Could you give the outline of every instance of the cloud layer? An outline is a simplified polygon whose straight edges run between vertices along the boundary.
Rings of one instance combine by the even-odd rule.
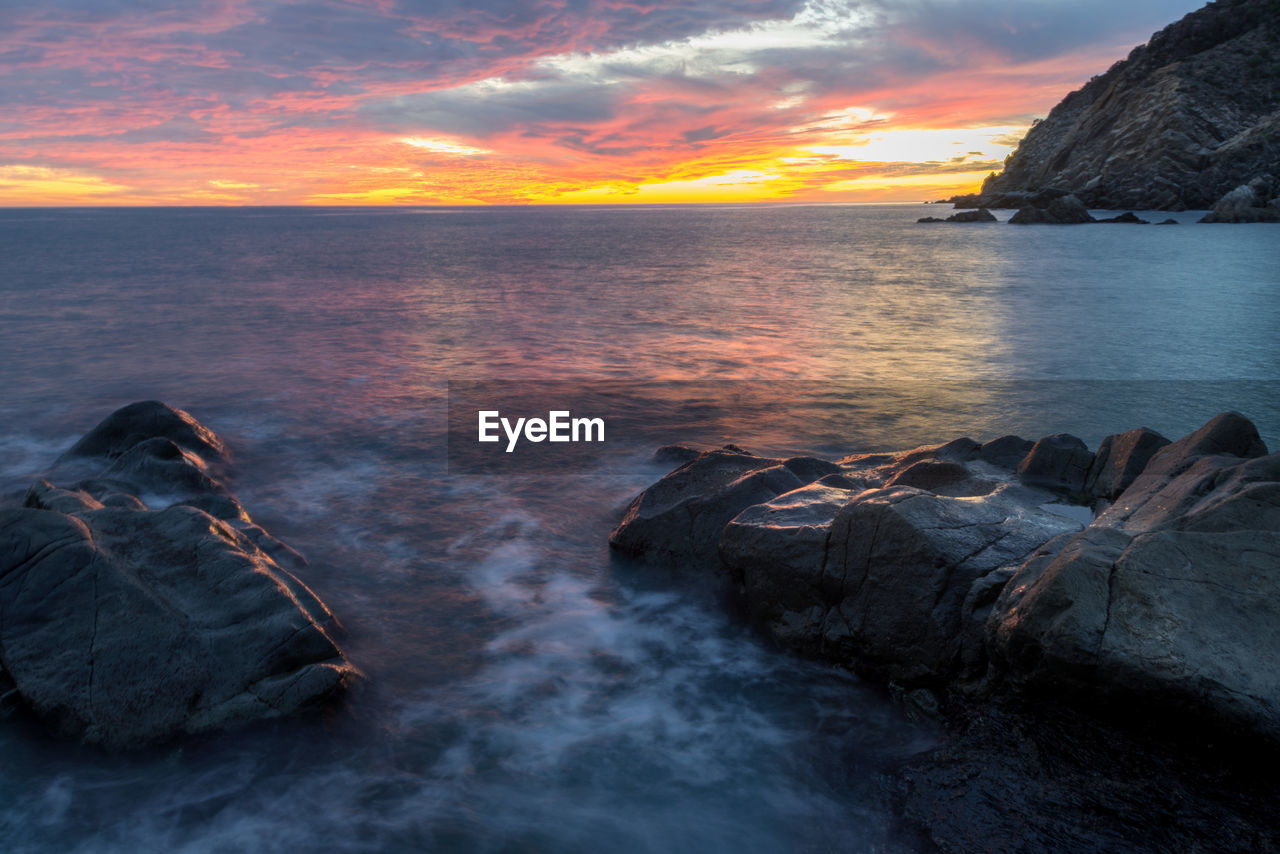
[[[1197,6],[1188,0],[886,0],[417,0],[240,0],[49,0],[0,8],[0,204],[163,204],[430,203],[796,199],[835,201],[926,196],[969,186],[997,165],[1030,120],[1159,28]]]

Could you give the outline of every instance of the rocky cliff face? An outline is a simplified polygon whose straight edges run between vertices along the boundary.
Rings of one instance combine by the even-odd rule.
[[[1231,190],[1260,178],[1280,195],[1280,87],[1280,0],[1217,0],[1155,34],[1149,42],[1060,102],[1043,121],[1031,128],[1000,174],[988,178],[978,197],[957,197],[957,206],[1017,207],[1017,195],[1051,187],[1073,192],[1090,208],[1183,210],[1208,208]]]

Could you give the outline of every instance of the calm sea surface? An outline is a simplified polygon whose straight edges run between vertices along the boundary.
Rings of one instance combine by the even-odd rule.
[[[909,721],[876,690],[843,673],[780,655],[724,610],[713,588],[610,558],[605,539],[630,497],[664,472],[647,457],[660,442],[737,443],[760,452],[838,454],[970,437],[1074,432],[1094,446],[1103,435],[1143,424],[1177,437],[1224,408],[1252,416],[1273,448],[1280,444],[1280,232],[1272,226],[1155,226],[1036,227],[917,225],[918,205],[648,208],[0,210],[0,490],[7,503],[76,438],[118,405],[154,397],[188,410],[228,440],[236,457],[235,490],[256,519],[312,559],[303,577],[346,623],[345,649],[370,678],[337,710],[120,757],[48,740],[21,717],[0,722],[0,848],[6,852],[281,851],[879,851],[885,837],[878,775],[943,736]],[[467,475],[446,464],[446,384],[496,380],[559,384],[569,398],[605,387],[649,432],[606,458],[556,471]]]

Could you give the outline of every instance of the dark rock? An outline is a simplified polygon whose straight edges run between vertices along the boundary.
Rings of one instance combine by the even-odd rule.
[[[917,219],[917,223],[942,223],[948,221],[945,219],[936,217],[928,216]]]
[[[996,222],[999,220],[985,208],[979,208],[978,210],[972,211],[965,211],[948,216],[945,221],[960,223],[973,223]]]
[[[1091,854],[1122,851],[1131,854],[1164,854],[1168,852],[1231,852],[1280,850],[1280,821],[1271,805],[1274,801],[1273,758],[1222,750],[1222,746],[1152,737],[1135,729],[1110,726],[1058,704],[1039,704],[1033,707],[992,707],[976,717],[959,737],[906,762],[886,784],[892,805],[909,828],[918,828],[930,843],[929,850],[947,854],[998,852],[1005,854]]]
[[[1270,198],[1273,182],[1269,176],[1250,183],[1240,185],[1222,196],[1214,205],[1211,211],[1198,221],[1202,223],[1271,223],[1280,222],[1280,208],[1267,205],[1265,199]]]
[[[1009,469],[1016,469],[1018,465],[1034,447],[1034,442],[1012,435],[1006,435],[983,444],[979,450],[978,457],[983,460],[994,465]]]
[[[121,456],[145,440],[158,438],[167,439],[178,447],[209,461],[223,459],[226,455],[226,447],[219,438],[184,411],[174,409],[159,401],[142,401],[125,406],[112,413],[72,446],[65,457],[104,457],[113,459]]]
[[[1113,217],[1095,220],[1101,223],[1141,224],[1150,224],[1149,221],[1140,218],[1130,211]]]
[[[672,444],[660,447],[654,453],[651,460],[655,463],[681,465],[697,457],[701,452],[694,448],[688,446]]]
[[[1160,225],[1177,225],[1179,224],[1178,220],[1172,218],[1168,218],[1155,224]]]
[[[937,448],[936,455],[939,459],[950,460],[958,462],[966,462],[977,457],[982,446],[968,437],[962,437],[951,441]]]
[[[1046,200],[1034,199],[1029,206],[1021,208],[1010,218],[1009,223],[1017,225],[1038,224],[1079,224],[1096,222],[1080,199],[1072,194]]]
[[[937,493],[945,489],[965,482],[970,479],[970,471],[964,466],[955,462],[944,460],[922,460],[912,464],[890,480],[888,486],[908,486]]]
[[[1038,440],[1018,466],[1017,473],[1025,484],[1082,493],[1094,458],[1082,440],[1068,434],[1055,434]]]
[[[840,466],[829,461],[813,457],[794,457],[784,460],[783,465],[797,477],[801,483],[810,483],[828,475],[841,473]]]
[[[716,543],[725,524],[742,510],[803,485],[803,481],[777,459],[759,457],[727,448],[706,452],[672,472],[639,495],[628,508],[623,519],[610,535],[610,545],[624,554],[666,564],[714,566],[717,562]]]
[[[1119,434],[1107,436],[1101,443],[1092,463],[1085,482],[1085,491],[1091,495],[1112,501],[1131,485],[1145,468],[1157,451],[1170,444],[1170,440],[1145,427]]]
[[[322,626],[332,617],[311,592],[234,530],[196,509],[179,506],[156,512],[88,508],[71,515],[48,510],[25,509],[0,512],[0,641],[4,665],[26,705],[60,735],[114,748],[128,748],[252,720],[286,714],[342,688],[356,674]]]
[[[972,617],[964,608],[973,583],[999,568],[1018,564],[1046,540],[1062,532],[1079,530],[1080,524],[1039,508],[1051,495],[1010,483],[981,497],[951,498],[908,487],[894,486],[856,493],[815,483],[745,509],[725,527],[719,544],[722,562],[742,578],[748,605],[774,637],[790,648],[907,686],[943,684],[956,674],[964,657],[962,628]],[[981,659],[981,650],[970,650],[970,659]],[[982,603],[987,609],[996,598],[992,594]],[[979,631],[971,639],[981,644]]]
[[[55,469],[82,471],[93,463],[105,470],[66,489],[40,479],[27,491],[23,509],[0,512],[0,671],[7,673],[21,702],[58,734],[118,749],[160,742],[173,737],[283,715],[334,694],[359,676],[329,636],[334,617],[308,588],[281,566],[304,567],[303,557],[262,530],[208,470],[206,457],[226,458],[223,442],[184,413],[150,402],[120,409],[76,446],[92,455],[67,454]]]
[[[1173,23],[1112,67],[1063,99],[1045,118],[1030,129],[999,175],[986,179],[978,196],[965,198],[968,205],[996,206],[1004,198],[1050,186],[1070,190],[1089,207],[1116,210],[1170,210],[1207,209],[1232,189],[1274,169],[1280,155],[1280,62],[1275,62],[1280,36],[1273,0],[1217,0]]]
[[[1055,555],[1028,560],[1004,589],[988,624],[988,650],[1009,683],[1072,698],[1090,697],[1115,703],[1149,703],[1167,713],[1203,719],[1218,725],[1280,741],[1280,515],[1280,455],[1267,455],[1248,421],[1232,412],[1215,418],[1195,433],[1159,450],[1119,500]]]

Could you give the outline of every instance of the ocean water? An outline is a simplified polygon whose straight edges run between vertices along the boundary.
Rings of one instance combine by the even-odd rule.
[[[699,206],[609,208],[0,210],[0,497],[13,502],[43,467],[116,406],[154,397],[188,410],[228,440],[236,460],[233,487],[254,518],[312,560],[302,577],[344,621],[344,648],[369,679],[335,709],[121,756],[53,741],[20,714],[0,723],[0,850],[8,852],[421,851],[883,851],[888,829],[879,775],[946,736],[931,724],[910,722],[878,689],[837,670],[781,655],[727,609],[715,584],[630,564],[609,555],[606,536],[632,495],[664,473],[648,456],[662,442],[737,443],[763,453],[843,454],[952,439],[1073,432],[1093,445],[1105,434],[1145,424],[1175,438],[1225,408],[1249,414],[1273,447],[1280,445],[1280,250],[1274,226],[1197,226],[1189,213],[1178,227],[1032,227],[916,225],[923,206]],[[608,455],[547,470],[471,472],[450,463],[445,432],[449,383],[513,383],[626,413],[645,430],[613,444]]]

